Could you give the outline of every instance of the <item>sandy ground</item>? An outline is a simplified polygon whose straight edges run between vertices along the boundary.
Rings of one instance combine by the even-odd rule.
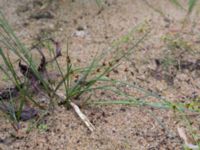
[[[61,42],[63,50],[63,56],[59,62],[65,61],[67,41],[69,44],[70,56],[75,66],[86,66],[94,57],[97,52],[109,48],[114,41],[129,33],[137,26],[139,26],[137,33],[138,35],[151,28],[150,34],[143,44],[138,47],[128,58],[131,61],[125,61],[118,69],[118,74],[113,73],[111,77],[137,84],[146,89],[159,93],[176,103],[180,98],[182,103],[186,103],[188,98],[192,98],[193,95],[200,96],[200,80],[198,67],[189,68],[187,62],[183,70],[174,70],[175,65],[169,65],[165,68],[166,63],[162,63],[160,71],[156,70],[156,60],[161,60],[161,62],[177,60],[191,62],[197,66],[197,60],[199,59],[200,25],[198,12],[193,13],[189,21],[185,23],[185,27],[183,27],[183,22],[186,12],[176,7],[166,0],[149,0],[150,4],[155,5],[156,11],[141,0],[103,0],[99,7],[94,0],[61,0],[53,1],[47,5],[48,0],[0,0],[0,8],[6,17],[20,39],[30,48],[39,40],[49,37]],[[179,150],[183,149],[183,142],[180,138],[177,132],[177,124],[183,125],[179,117],[173,111],[154,108],[116,105],[108,106],[87,106],[82,108],[83,112],[87,115],[96,128],[95,133],[90,133],[87,129],[72,111],[61,107],[57,107],[54,112],[45,117],[42,122],[40,128],[33,128],[29,133],[27,131],[32,122],[21,122],[21,129],[16,133],[6,118],[0,118],[0,149],[23,150],[29,150],[33,149],[44,150],[163,150]],[[193,118],[194,129],[199,130],[199,126],[200,117]],[[126,89],[131,94],[139,97],[140,93],[135,91],[130,88]],[[6,85],[6,82],[1,81],[1,86]],[[112,95],[108,95],[107,98],[116,98]],[[172,41],[174,37],[177,41]],[[124,71],[126,67],[129,71]]]

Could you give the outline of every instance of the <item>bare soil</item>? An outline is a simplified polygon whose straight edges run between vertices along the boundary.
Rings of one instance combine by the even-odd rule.
[[[164,96],[172,102],[180,102],[187,103],[187,100],[195,97],[199,97],[200,93],[199,63],[200,41],[200,20],[198,11],[194,11],[190,18],[183,24],[186,12],[176,7],[166,0],[148,0],[149,3],[155,6],[156,10],[147,5],[143,0],[105,0],[98,6],[95,0],[57,0],[51,2],[47,0],[0,0],[0,8],[18,36],[28,48],[34,47],[37,42],[47,37],[50,37],[62,43],[63,55],[59,62],[61,63],[65,61],[67,42],[69,43],[70,56],[75,66],[87,66],[98,51],[101,51],[110,47],[114,41],[129,33],[136,26],[141,25],[139,32],[144,32],[147,28],[151,28],[150,34],[144,43],[137,48],[129,58],[130,61],[123,63],[118,70],[112,73],[111,77],[126,81],[132,83],[136,83],[142,87],[158,93]],[[91,133],[87,129],[72,110],[67,110],[62,107],[56,107],[54,112],[51,112],[43,118],[40,128],[33,128],[30,132],[26,132],[34,121],[22,122],[20,131],[16,132],[6,118],[0,116],[0,149],[5,150],[9,149],[14,150],[30,150],[34,149],[41,150],[146,150],[179,150],[183,149],[183,142],[177,132],[177,125],[183,125],[178,114],[172,110],[143,107],[118,105],[100,106],[91,105],[81,108],[96,128],[95,132]],[[198,114],[192,118],[193,128],[199,132],[200,124],[200,118]],[[139,93],[128,87],[124,89],[133,96],[140,97]],[[6,81],[0,80],[2,89],[7,84]],[[115,99],[114,95],[103,95],[108,97]],[[169,39],[171,38],[180,39],[175,41]],[[158,101],[160,100],[149,99],[149,101]]]

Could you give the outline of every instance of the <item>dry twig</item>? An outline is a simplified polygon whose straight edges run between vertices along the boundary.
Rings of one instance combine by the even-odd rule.
[[[69,105],[70,103],[70,105],[74,110],[79,117],[81,119],[91,132],[93,132],[95,129],[94,125],[90,122],[86,115],[83,114],[78,106],[74,103],[70,101]],[[56,96],[63,101],[67,98],[66,97],[62,92],[56,92]]]

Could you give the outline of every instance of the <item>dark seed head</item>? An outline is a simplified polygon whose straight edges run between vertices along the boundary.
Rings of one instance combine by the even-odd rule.
[[[112,70],[112,71],[117,74],[119,73],[119,71],[115,69]]]
[[[106,63],[104,61],[102,65],[105,66],[106,66]]]
[[[71,63],[71,60],[69,56],[68,55],[66,59],[67,63]]]
[[[128,72],[128,68],[126,68],[125,67],[124,72]]]

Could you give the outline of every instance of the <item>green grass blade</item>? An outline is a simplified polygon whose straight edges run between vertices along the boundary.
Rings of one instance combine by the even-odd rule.
[[[170,2],[174,4],[176,6],[182,9],[184,9],[182,5],[180,4],[178,0],[170,0]]]
[[[192,12],[195,5],[197,1],[198,0],[189,0],[188,5],[188,14],[190,14]]]

